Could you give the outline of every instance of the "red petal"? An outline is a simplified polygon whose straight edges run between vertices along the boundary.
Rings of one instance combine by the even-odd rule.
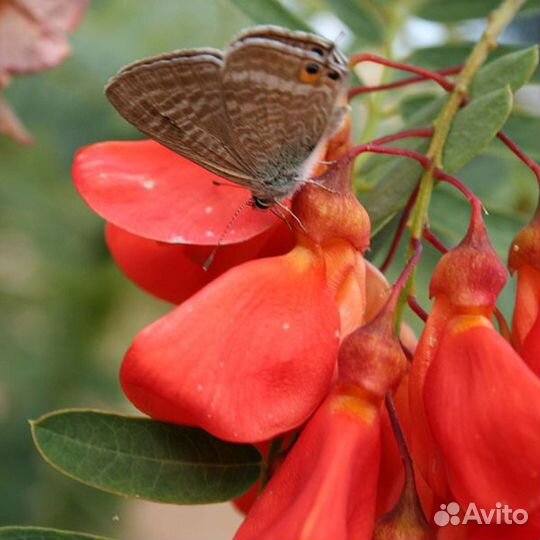
[[[76,186],[81,195],[93,210],[108,221],[130,232],[148,238],[171,243],[215,245],[220,238],[222,244],[237,243],[256,236],[276,223],[279,219],[269,211],[262,211],[249,207],[242,211],[231,226],[231,221],[238,211],[250,198],[249,191],[229,183],[153,141],[133,141],[129,142],[107,142],[93,145],[83,149],[76,156],[73,171]],[[223,186],[215,186],[214,181],[230,184]]]
[[[524,342],[536,321],[539,316],[540,310],[540,272],[534,268],[528,265],[522,265],[517,272],[517,287],[515,307],[513,316],[512,331],[512,342],[518,353],[521,353]]]
[[[339,391],[331,394],[310,421],[281,467],[261,494],[234,540],[371,540],[373,530],[380,451],[380,429],[379,408],[353,393],[348,395]]]
[[[523,344],[521,357],[522,356],[525,362],[539,378],[540,376],[540,312],[537,319],[532,327]]]
[[[409,399],[410,415],[415,420],[411,423],[409,436],[411,449],[415,464],[422,475],[425,482],[442,501],[448,501],[451,495],[448,489],[446,474],[439,449],[433,439],[426,413],[424,399],[424,388],[426,375],[440,344],[441,337],[446,326],[456,312],[455,307],[444,295],[436,299],[413,357],[409,378]]]
[[[139,409],[155,418],[176,423],[200,426],[218,437],[228,440],[254,442],[265,440],[296,427],[306,420],[327,393],[337,359],[339,321],[336,304],[326,283],[324,260],[319,252],[297,246],[289,255],[250,262],[234,268],[205,287],[175,310],[140,333],[125,358],[121,372],[121,381],[127,396]]]
[[[228,269],[256,257],[271,256],[285,253],[293,248],[293,237],[286,225],[278,225],[247,241],[230,246],[223,246],[218,249],[216,256],[208,271],[204,270],[203,265],[213,250],[213,246],[174,245],[147,239],[130,233],[108,223],[106,230],[107,244],[117,264],[128,277],[145,290],[164,300],[175,303],[180,303]]]
[[[540,382],[511,347],[493,328],[486,318],[478,316],[457,317],[448,327],[437,354],[427,374],[424,394],[429,423],[446,461],[451,489],[458,502],[464,507],[473,501],[483,509],[494,508],[496,503],[508,504],[513,508],[524,508],[530,512],[540,505]]]

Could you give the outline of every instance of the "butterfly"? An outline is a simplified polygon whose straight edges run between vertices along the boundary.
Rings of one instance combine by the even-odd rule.
[[[256,26],[238,35],[224,51],[211,48],[184,49],[141,60],[124,67],[106,86],[106,96],[124,118],[142,132],[163,145],[210,171],[251,191],[254,206],[267,209],[278,201],[289,197],[303,184],[310,181],[309,176],[323,149],[325,140],[335,132],[347,110],[346,100],[349,78],[347,60],[332,42],[312,34],[291,31],[275,26]]]

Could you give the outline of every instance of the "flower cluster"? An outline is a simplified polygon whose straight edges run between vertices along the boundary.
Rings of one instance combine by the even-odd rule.
[[[107,242],[115,260],[127,276],[149,292],[177,305],[170,313],[141,331],[128,351],[121,367],[121,385],[133,405],[154,419],[201,428],[224,441],[256,443],[268,456],[268,467],[261,484],[237,504],[248,514],[235,540],[313,540],[482,539],[529,540],[540,535],[540,218],[536,219],[518,235],[511,248],[510,267],[519,279],[512,333],[495,327],[496,301],[508,274],[489,243],[480,205],[473,197],[470,227],[463,241],[441,258],[432,277],[430,291],[434,302],[417,346],[404,325],[398,335],[396,323],[406,283],[421,253],[420,242],[413,243],[414,257],[393,288],[363,256],[370,243],[369,217],[352,192],[350,124],[328,143],[324,160],[335,164],[318,170],[325,185],[307,184],[291,200],[289,225],[276,215],[247,207],[230,220],[249,194],[150,141],[95,144],[79,152],[73,169],[77,188],[90,207],[107,220]],[[465,523],[446,528],[435,517],[452,502],[464,508],[473,503],[487,512],[502,505],[527,512],[526,525]],[[216,258],[207,272],[202,266],[214,254]]]

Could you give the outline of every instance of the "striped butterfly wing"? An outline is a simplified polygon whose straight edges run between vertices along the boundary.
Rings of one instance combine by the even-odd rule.
[[[105,90],[109,100],[124,118],[142,132],[179,154],[216,174],[248,188],[252,188],[251,174],[231,146],[221,90],[221,77],[223,59],[221,51],[213,49],[192,49],[179,51],[139,61],[125,67],[110,81]]]
[[[330,56],[329,45],[325,51],[320,44],[326,41],[307,34],[296,33],[270,34],[268,39],[261,30],[256,29],[240,36],[225,52],[222,86],[226,113],[229,119],[235,146],[243,149],[249,167],[261,181],[265,180],[269,184],[278,176],[289,177],[300,170],[330,129],[341,97],[345,95],[347,84],[347,65],[336,64]],[[319,72],[313,77],[305,71],[309,64],[316,64]],[[337,74],[337,79],[328,77],[330,73]]]

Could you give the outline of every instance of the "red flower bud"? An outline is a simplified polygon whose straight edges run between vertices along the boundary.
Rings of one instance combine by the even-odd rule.
[[[437,297],[445,294],[454,305],[465,308],[494,306],[498,296],[507,281],[507,273],[502,263],[490,244],[479,206],[474,206],[469,229],[463,241],[455,248],[446,253],[437,265],[432,277],[430,287],[430,295]]]

